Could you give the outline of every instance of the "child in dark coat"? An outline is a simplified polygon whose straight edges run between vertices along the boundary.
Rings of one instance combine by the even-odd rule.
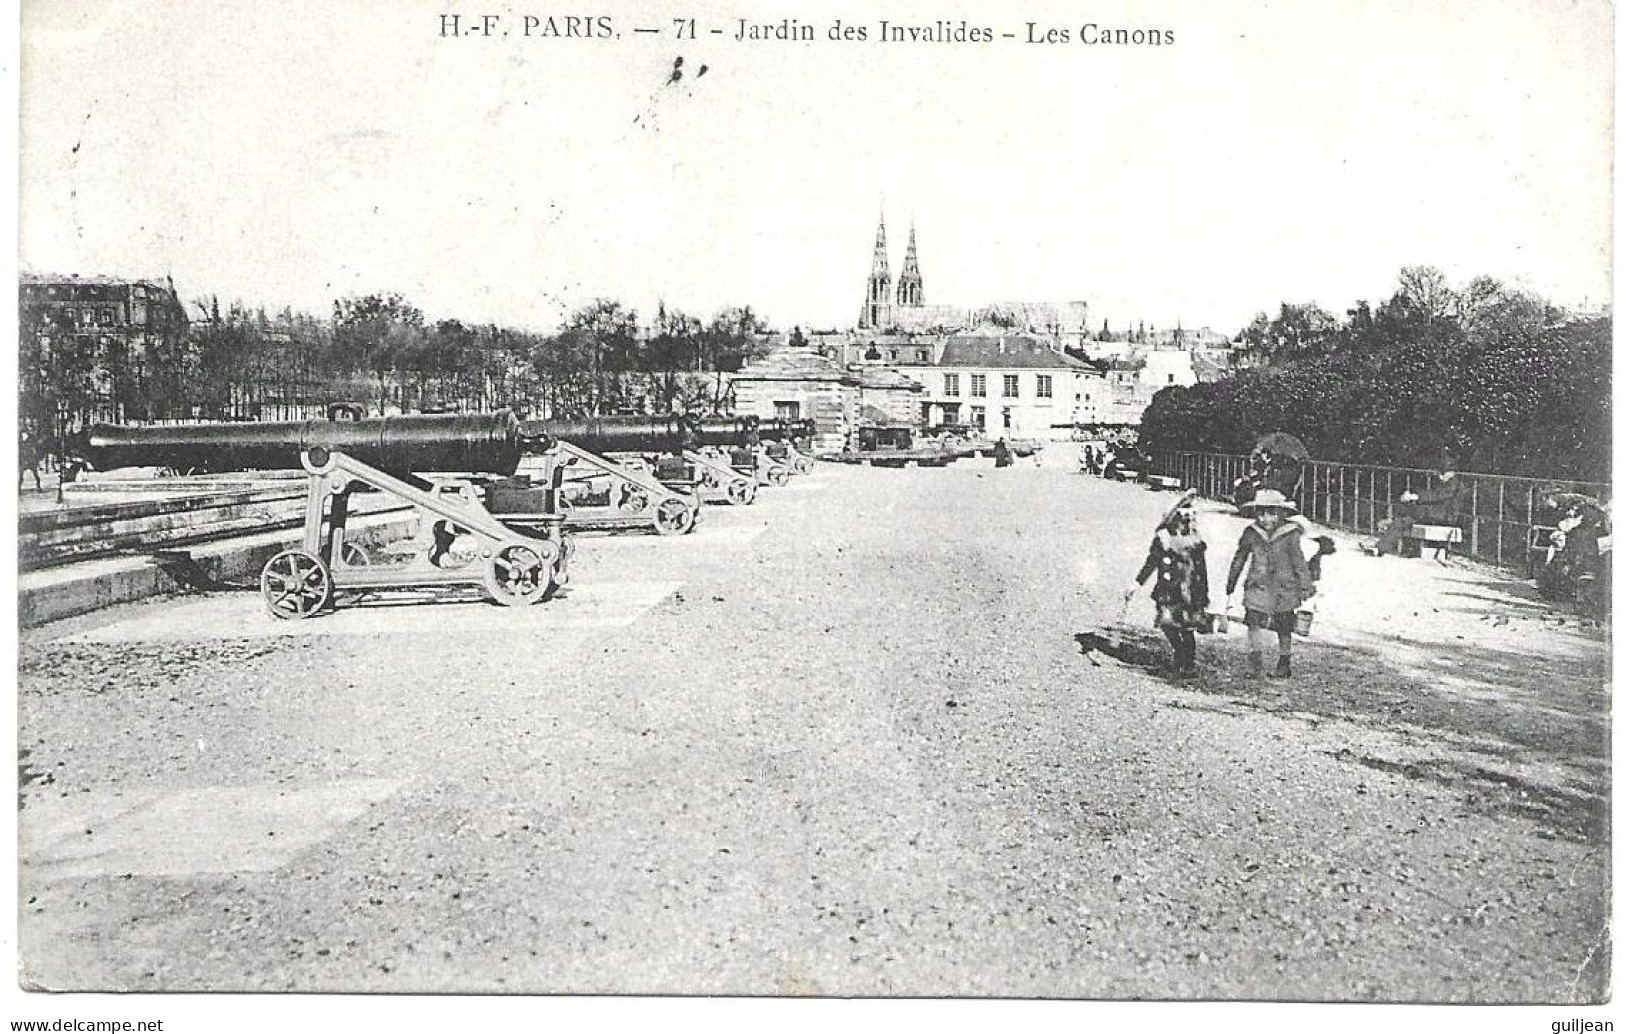
[[[1172,674],[1183,679],[1196,675],[1195,630],[1206,627],[1209,599],[1206,545],[1196,528],[1193,504],[1195,490],[1182,494],[1159,523],[1145,560],[1134,579],[1124,591],[1125,601],[1155,572],[1158,578],[1151,594],[1157,608],[1155,623],[1163,632],[1173,650]]]
[[[1287,518],[1296,512],[1296,505],[1275,489],[1261,489],[1251,501],[1239,507],[1244,515],[1254,514],[1254,521],[1244,529],[1230,566],[1226,589],[1227,596],[1232,596],[1245,568],[1246,574],[1244,599],[1251,673],[1263,675],[1263,654],[1270,629],[1278,636],[1278,655],[1273,677],[1284,678],[1291,675],[1292,638],[1296,623],[1296,610],[1316,591],[1304,556],[1302,525]]]

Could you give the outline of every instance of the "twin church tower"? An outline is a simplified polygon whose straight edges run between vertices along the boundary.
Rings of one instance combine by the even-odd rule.
[[[861,329],[884,329],[897,323],[898,309],[922,309],[924,305],[923,279],[918,264],[914,227],[910,227],[908,247],[902,270],[898,278],[895,301],[891,299],[888,250],[883,214],[880,219],[875,242],[871,271],[868,278],[866,299],[859,323]]]

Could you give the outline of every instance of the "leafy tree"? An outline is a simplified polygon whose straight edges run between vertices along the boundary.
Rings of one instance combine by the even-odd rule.
[[[601,298],[574,311],[560,333],[539,343],[534,356],[535,367],[548,392],[549,410],[561,416],[599,415],[625,406],[630,397],[626,375],[637,369],[638,331],[635,312],[614,301]]]
[[[1329,329],[1318,306],[1284,306],[1277,318],[1255,317],[1241,337],[1261,345],[1272,361],[1217,383],[1160,390],[1142,418],[1141,439],[1148,449],[1244,452],[1264,433],[1284,429],[1301,437],[1315,456],[1331,460],[1431,467],[1445,451],[1458,456],[1464,468],[1541,477],[1606,479],[1610,441],[1610,319],[1577,320],[1536,296],[1508,289],[1490,278],[1477,278],[1458,294],[1428,267],[1406,267],[1394,294],[1375,308],[1361,301]]]
[[[643,354],[644,368],[650,378],[652,399],[657,412],[671,412],[680,407],[686,410],[695,393],[696,384],[703,388],[704,378],[701,370],[704,330],[701,320],[677,310],[668,310],[661,302]]]
[[[1314,359],[1322,356],[1338,325],[1336,318],[1314,303],[1292,304],[1283,302],[1276,317],[1272,320],[1260,311],[1239,335],[1239,342],[1246,348],[1253,363],[1266,365]]]
[[[63,310],[32,304],[25,294],[19,309],[19,424],[37,437],[44,436],[53,452],[60,452],[65,435],[90,420],[96,403],[95,380],[96,360],[93,348],[76,334],[71,317]]]
[[[376,377],[377,396],[380,409],[386,408],[390,401],[392,375],[404,361],[411,361],[422,338],[424,322],[423,313],[395,292],[340,299],[333,303],[333,360],[339,369],[367,370]]]
[[[713,405],[723,396],[723,373],[739,371],[746,363],[764,357],[771,348],[762,338],[771,328],[748,306],[724,308],[713,317],[705,329],[703,350],[707,364],[716,377],[711,397]]]

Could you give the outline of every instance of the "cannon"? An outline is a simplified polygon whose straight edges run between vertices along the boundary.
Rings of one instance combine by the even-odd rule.
[[[754,470],[739,471],[719,453],[724,447],[742,447],[755,442],[753,419],[664,416],[617,416],[539,421],[528,425],[534,433],[548,436],[591,456],[577,455],[576,462],[584,474],[577,481],[605,477],[623,480],[628,472],[659,483],[666,491],[652,493],[645,484],[634,485],[634,494],[617,488],[616,498],[626,495],[633,506],[646,510],[651,500],[656,514],[663,506],[670,515],[678,514],[672,496],[745,505],[754,501],[758,482]],[[613,515],[589,516],[572,512],[571,521],[603,523],[614,520]]]
[[[814,467],[814,461],[811,455],[811,441],[815,432],[814,422],[809,419],[775,419],[762,420],[758,430],[760,438],[766,443],[769,458],[789,468],[793,473],[802,474],[810,473]]]
[[[556,487],[556,502],[570,528],[602,530],[645,526],[661,534],[685,534],[693,530],[699,516],[698,478],[685,469],[659,478],[649,454],[679,454],[696,443],[692,425],[677,416],[559,418],[525,422],[524,434],[556,442],[548,457],[550,482]]]
[[[541,602],[566,582],[570,547],[560,515],[552,511],[500,514],[481,497],[482,476],[513,476],[524,454],[550,451],[551,442],[526,433],[510,411],[485,414],[437,416],[418,415],[356,420],[140,427],[95,424],[84,437],[84,458],[98,470],[129,466],[166,466],[189,470],[302,470],[308,476],[301,545],[274,555],[261,570],[260,587],[268,611],[277,618],[304,619],[333,607],[337,592],[477,586],[498,603],[520,607]],[[410,555],[375,559],[346,536],[350,497],[356,491],[382,492],[412,507],[418,526]]]
[[[698,421],[698,433],[702,444],[709,453],[739,474],[749,477],[758,484],[778,486],[785,484],[793,471],[790,465],[770,455],[762,430],[764,423],[759,417],[748,415],[743,417],[707,418]],[[775,425],[770,431],[774,441],[782,434]]]

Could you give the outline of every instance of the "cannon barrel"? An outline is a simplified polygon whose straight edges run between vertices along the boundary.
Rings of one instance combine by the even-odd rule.
[[[523,454],[540,444],[522,434],[520,423],[510,410],[479,414],[409,415],[346,421],[320,419],[292,422],[234,423],[153,426],[93,425],[86,435],[85,459],[96,469],[142,466],[172,467],[184,471],[278,470],[301,469],[301,453],[312,448],[340,451],[370,466],[394,472],[474,472],[513,475]]]
[[[815,431],[814,422],[810,419],[792,419],[771,418],[761,420],[758,427],[758,434],[762,440],[771,441],[812,437]]]
[[[759,440],[758,430],[760,422],[758,417],[751,416],[738,417],[714,417],[704,418],[699,421],[698,430],[701,444],[729,448],[754,447]]]
[[[556,438],[592,453],[672,453],[701,446],[739,447],[749,444],[755,418],[713,418],[697,419],[672,415],[570,418],[528,421],[523,424],[524,432]]]
[[[545,435],[571,444],[586,451],[599,454],[629,452],[673,452],[683,450],[688,432],[681,417],[668,415],[566,418],[526,421],[523,425],[526,433]]]

